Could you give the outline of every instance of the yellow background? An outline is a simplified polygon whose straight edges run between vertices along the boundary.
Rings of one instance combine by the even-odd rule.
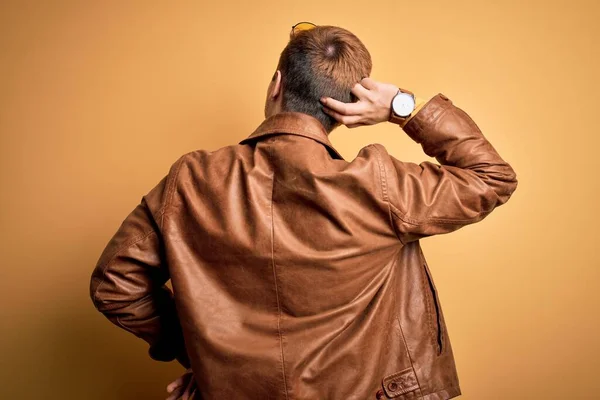
[[[421,241],[441,297],[465,400],[492,399],[591,399],[600,397],[600,307],[598,242],[599,146],[599,7],[595,1],[359,1],[276,1],[213,2],[83,1],[73,3],[4,1],[0,6],[0,213],[2,262],[0,368],[0,399],[164,399],[166,384],[183,372],[177,364],[149,360],[145,343],[114,326],[93,308],[88,292],[90,274],[104,246],[126,216],[180,155],[196,149],[214,149],[241,141],[262,121],[266,88],[293,23],[305,20],[344,27],[355,33],[371,51],[374,65],[373,78],[402,86],[427,99],[441,91],[469,113],[499,152],[516,170],[520,185],[510,201],[480,223],[449,234]],[[349,161],[368,143],[383,143],[395,157],[408,161],[432,160],[398,128],[386,123],[375,127],[334,130],[330,140]]]

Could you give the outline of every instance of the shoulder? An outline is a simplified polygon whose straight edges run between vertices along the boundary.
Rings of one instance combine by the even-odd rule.
[[[379,143],[372,143],[362,147],[358,154],[356,158],[360,158],[376,162],[382,165],[388,157],[389,159],[389,154],[385,146]]]
[[[189,189],[190,185],[195,186],[201,182],[219,182],[233,170],[239,163],[240,155],[236,145],[229,145],[223,147],[211,150],[205,149],[197,149],[186,153],[182,155],[171,165],[168,180],[177,191],[184,191]]]

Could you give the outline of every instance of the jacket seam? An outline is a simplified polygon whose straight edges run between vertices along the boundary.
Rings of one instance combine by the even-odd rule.
[[[411,356],[408,345],[406,340],[398,313],[396,313],[395,318],[398,324],[399,331],[401,336],[406,355],[410,363],[410,366],[414,374],[417,381],[418,389],[417,389],[421,396],[423,396],[421,384],[417,373],[414,366],[414,362]],[[394,290],[394,300],[395,308],[397,311],[397,296]],[[394,260],[393,268],[395,268],[399,258],[395,257]]]
[[[275,173],[273,170],[270,207],[271,221],[271,261],[273,273],[275,289],[277,308],[278,313],[277,318],[277,328],[279,337],[280,347],[281,366],[283,379],[285,398],[288,399],[288,394],[285,369],[285,360],[283,348],[283,336],[281,328],[281,309],[278,289],[276,268],[274,256],[274,222],[273,201],[275,185]],[[268,153],[271,160],[273,162],[272,152],[270,148],[268,148]]]
[[[380,154],[379,150],[375,144],[371,144],[368,146],[374,148],[377,154],[376,155],[376,159],[378,163],[379,173],[380,182],[381,186],[381,191],[383,200],[388,201],[386,180],[384,180],[385,169],[384,168],[380,159]]]
[[[394,215],[401,220],[406,223],[417,226],[424,224],[433,222],[443,224],[448,224],[452,225],[457,224],[462,224],[476,221],[482,216],[488,214],[493,210],[487,210],[479,212],[477,215],[471,218],[463,219],[452,219],[434,218],[430,218],[419,221],[406,216],[406,214],[404,214],[396,207],[390,203]]]
[[[184,160],[189,153],[187,153],[181,156],[175,167],[175,171],[169,182],[167,182],[166,195],[165,202],[161,209],[160,216],[160,220],[159,229],[162,230],[163,228],[165,215],[170,204],[175,191],[175,186],[178,176],[180,170]]]
[[[432,346],[437,346],[437,333],[433,322],[435,310],[436,305],[432,303],[436,301],[435,295],[429,285],[429,279],[427,276],[427,272],[425,269],[423,260],[421,260],[421,282],[424,293],[425,302],[426,304],[427,322],[429,330],[429,339]],[[431,294],[432,299],[429,298],[429,294]]]
[[[400,233],[393,222],[393,218],[391,204],[387,195],[387,176],[385,172],[385,168],[382,164],[380,157],[380,152],[378,148],[374,144],[370,144],[376,151],[376,159],[378,163],[379,169],[379,175],[383,200],[387,203],[389,221],[390,225],[394,232],[396,236],[403,246],[405,245]]]

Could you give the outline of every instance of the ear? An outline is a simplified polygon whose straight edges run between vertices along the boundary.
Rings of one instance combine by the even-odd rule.
[[[281,78],[282,76],[280,70],[277,70],[274,76],[274,78],[272,82],[272,89],[270,95],[272,99],[274,99],[278,97],[280,93],[281,89]]]

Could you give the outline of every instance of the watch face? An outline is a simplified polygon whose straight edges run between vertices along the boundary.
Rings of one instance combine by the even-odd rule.
[[[410,94],[401,92],[394,97],[392,104],[392,108],[395,114],[401,117],[405,117],[410,115],[414,110],[415,106],[415,102],[413,98]]]

